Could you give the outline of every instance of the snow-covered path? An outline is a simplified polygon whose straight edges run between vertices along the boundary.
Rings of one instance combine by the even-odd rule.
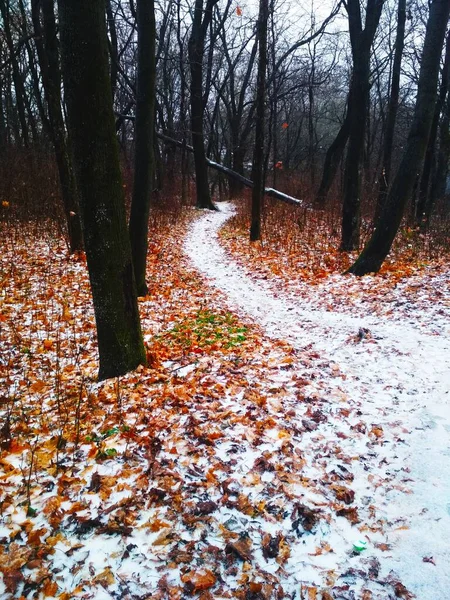
[[[431,327],[420,322],[416,325],[382,318],[366,317],[359,308],[352,314],[313,309],[306,304],[275,290],[268,282],[251,280],[242,269],[233,263],[219,244],[217,232],[232,213],[232,206],[221,205],[221,212],[204,214],[193,224],[185,243],[185,251],[194,265],[212,285],[223,291],[231,308],[254,319],[270,336],[287,340],[297,349],[312,348],[339,373],[341,391],[357,406],[360,419],[370,427],[377,424],[386,432],[395,430],[395,435],[387,435],[371,457],[380,464],[384,463],[384,473],[391,478],[389,489],[382,493],[377,490],[358,490],[359,475],[367,477],[367,471],[375,462],[356,465],[354,487],[364,502],[376,504],[383,517],[392,547],[390,553],[377,554],[384,572],[395,570],[402,582],[420,600],[443,600],[450,595],[450,323],[445,316]],[[357,342],[360,328],[367,328],[370,332],[369,339]],[[359,450],[349,438],[341,443],[355,453]],[[404,493],[405,486],[412,490],[411,494]]]

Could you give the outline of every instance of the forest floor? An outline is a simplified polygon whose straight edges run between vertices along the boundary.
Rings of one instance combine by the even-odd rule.
[[[272,257],[265,257],[237,231],[224,224],[233,212],[225,203],[217,213],[190,211],[183,223],[161,222],[152,237],[149,264],[149,295],[139,301],[150,366],[115,380],[96,383],[95,330],[84,257],[69,257],[63,242],[53,232],[2,231],[0,262],[0,598],[168,599],[327,600],[447,599],[450,586],[450,269],[438,262],[405,274],[358,278],[329,274],[313,281]]]

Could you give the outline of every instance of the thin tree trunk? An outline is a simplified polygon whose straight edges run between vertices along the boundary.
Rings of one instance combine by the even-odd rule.
[[[139,317],[130,243],[126,225],[124,198],[119,162],[119,150],[115,130],[109,70],[104,0],[58,0],[59,9],[63,73],[70,139],[72,146],[78,186],[84,238],[96,320],[100,362],[99,379],[119,376],[146,362]]]
[[[419,189],[419,194],[415,214],[416,223],[425,230],[428,225],[432,206],[432,201],[430,201],[431,183],[435,178],[436,172],[436,147],[438,135],[440,116],[445,104],[449,86],[450,68],[450,32],[447,36],[445,56],[441,83],[438,100],[436,103],[434,115],[422,172]]]
[[[417,96],[413,119],[402,160],[387,197],[385,205],[372,236],[364,249],[356,261],[350,268],[348,272],[358,275],[362,275],[379,270],[390,250],[401,222],[406,204],[410,197],[414,186],[415,174],[420,172],[426,150],[435,108],[440,59],[450,11],[450,0],[434,0],[431,4],[427,25],[419,78]]]
[[[118,51],[118,43],[116,27],[114,16],[111,3],[111,0],[106,0],[106,10],[110,45],[109,43],[110,61],[111,85],[113,99],[113,103],[116,95],[118,75],[118,66],[119,62]]]
[[[15,95],[18,117],[20,124],[22,141],[25,147],[29,147],[29,137],[28,126],[26,118],[25,89],[21,74],[19,69],[11,32],[10,24],[9,1],[8,3],[4,0],[0,0],[0,13],[2,17],[5,37],[7,46],[9,51],[12,70],[12,75],[15,91]]]
[[[401,66],[404,44],[406,16],[406,0],[399,0],[398,9],[396,38],[393,64],[392,69],[392,78],[385,132],[383,147],[383,157],[382,170],[375,214],[375,221],[379,216],[383,208],[387,193],[391,177],[391,166],[395,126],[398,109],[400,84]]]
[[[431,212],[437,200],[445,194],[447,177],[448,173],[450,156],[450,93],[447,92],[447,97],[444,108],[443,115],[440,127],[439,138],[439,148],[437,162],[436,173],[432,183],[428,205],[425,211],[425,222],[429,223]]]
[[[59,52],[53,0],[32,0],[32,19],[36,36],[35,40],[45,97],[47,104],[49,119],[49,132],[54,148],[61,188],[61,192],[68,232],[70,252],[75,252],[83,250],[83,242],[79,206],[75,178],[67,144],[64,120],[61,105],[61,76],[59,62]],[[43,27],[41,27],[40,6],[42,10]]]
[[[259,51],[256,96],[255,142],[252,170],[252,179],[254,184],[252,192],[252,208],[250,234],[250,241],[255,241],[261,239],[261,215],[264,192],[264,141],[265,119],[265,100],[267,61],[267,31],[269,11],[269,5],[268,0],[260,0],[258,24],[258,37]]]
[[[207,30],[212,17],[212,9],[218,0],[208,0],[205,10],[203,12],[203,0],[196,0],[191,34],[188,45],[191,79],[190,91],[191,113],[192,143],[194,150],[194,158],[196,178],[197,207],[215,210],[215,206],[211,200],[208,182],[208,176],[206,160],[203,123],[204,110],[203,91],[203,62],[205,47],[205,39]]]
[[[137,16],[138,44],[138,65],[136,111],[135,132],[135,165],[134,186],[129,228],[134,269],[138,294],[144,296],[149,292],[146,283],[146,268],[148,245],[148,226],[154,171],[154,155],[153,151],[154,139],[155,89],[156,70],[155,51],[156,25],[153,0],[137,0],[136,8]]]
[[[328,149],[325,158],[321,181],[315,200],[315,207],[322,209],[325,207],[327,197],[334,180],[344,153],[345,147],[347,143],[350,131],[350,116],[351,106],[349,97],[347,113],[336,137]]]

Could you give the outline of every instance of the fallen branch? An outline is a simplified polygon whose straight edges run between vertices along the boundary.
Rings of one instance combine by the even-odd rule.
[[[253,188],[253,182],[244,176],[221,164],[206,158],[208,166],[233,178],[248,187]],[[300,200],[272,188],[265,188],[264,192],[267,196],[275,198],[295,206],[302,206],[303,202]],[[157,137],[169,143],[181,148],[184,148],[190,152],[194,152],[192,146],[183,143],[157,131],[156,133]]]
[[[206,158],[206,161],[209,167],[214,169],[231,177],[248,187],[253,188],[253,182],[246,177],[221,164]],[[303,202],[300,200],[272,188],[265,188],[264,192],[267,196],[272,197],[289,204],[296,206],[303,206]],[[160,132],[156,132],[156,136],[160,139],[168,143],[193,153],[193,147],[183,142],[174,139]],[[134,116],[130,116],[125,114],[117,114],[118,119],[134,120]]]

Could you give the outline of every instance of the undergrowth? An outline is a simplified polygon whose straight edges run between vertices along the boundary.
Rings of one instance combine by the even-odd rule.
[[[262,231],[262,238],[260,242],[250,244],[249,235],[251,204],[249,193],[244,193],[242,198],[235,201],[236,213],[225,225],[220,233],[226,246],[237,256],[242,252],[257,271],[263,269],[262,262],[266,263],[273,274],[287,278],[296,278],[313,282],[346,271],[358,255],[358,252],[343,252],[339,251],[340,239],[340,212],[336,199],[331,199],[329,209],[322,211],[312,209],[307,202],[298,207],[285,204],[277,200],[265,198],[264,205]],[[434,219],[429,230],[425,232],[412,225],[405,219],[397,236],[390,254],[381,269],[380,274],[395,273],[402,277],[407,276],[431,263],[450,260],[450,216],[444,218],[440,213]],[[367,210],[361,228],[361,249],[372,233],[372,220]]]

